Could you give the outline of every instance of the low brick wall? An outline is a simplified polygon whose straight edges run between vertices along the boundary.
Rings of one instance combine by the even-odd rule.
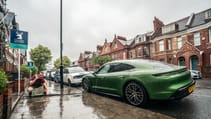
[[[7,86],[4,92],[3,97],[3,119],[5,119],[9,118],[10,115],[12,111],[12,100],[13,86],[14,86],[13,82],[9,82],[8,84],[7,82]]]
[[[3,94],[0,94],[0,119],[3,119]]]
[[[25,87],[25,80],[20,80],[20,92],[24,91]],[[18,80],[15,80],[14,83],[13,91],[16,92],[18,92]]]

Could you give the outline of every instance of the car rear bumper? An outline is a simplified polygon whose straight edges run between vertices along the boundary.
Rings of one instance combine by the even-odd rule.
[[[193,92],[195,88],[195,81],[193,80],[191,84],[188,85],[177,90],[174,94],[170,96],[170,100],[175,100],[180,99],[187,96]]]

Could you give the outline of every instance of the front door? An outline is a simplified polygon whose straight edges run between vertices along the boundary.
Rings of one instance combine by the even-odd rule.
[[[197,56],[191,56],[190,61],[191,66],[191,70],[197,70],[198,58]]]

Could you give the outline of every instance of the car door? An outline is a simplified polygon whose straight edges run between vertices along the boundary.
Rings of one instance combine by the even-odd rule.
[[[104,86],[104,81],[110,68],[110,64],[107,64],[103,66],[95,73],[95,77],[93,81],[93,84],[95,84],[93,88],[94,88],[98,91],[105,91],[106,89],[105,84]]]
[[[121,63],[112,63],[111,65],[110,63],[109,70],[108,69],[107,73],[101,74],[99,74],[100,77],[97,83],[98,83],[98,85],[102,86],[103,90],[108,93],[118,94],[119,92],[122,88],[121,88],[125,78],[126,76],[127,78],[128,74],[127,70],[132,69],[133,67],[129,65]]]

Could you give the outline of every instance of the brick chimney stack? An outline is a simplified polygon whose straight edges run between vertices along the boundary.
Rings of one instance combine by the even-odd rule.
[[[159,29],[163,26],[164,26],[163,22],[157,18],[155,16],[153,22],[154,27],[154,31],[160,30]]]

